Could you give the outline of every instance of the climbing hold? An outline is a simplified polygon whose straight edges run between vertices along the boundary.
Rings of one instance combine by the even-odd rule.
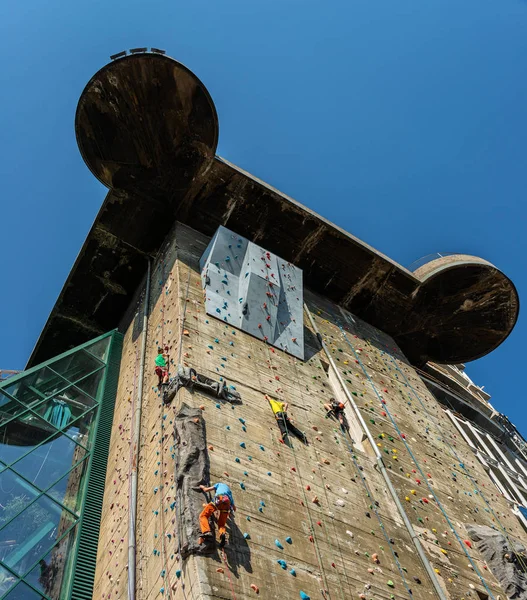
[[[224,573],[224,569],[220,567],[216,569],[216,572],[219,573]]]
[[[285,540],[288,544],[292,544],[292,538],[288,536],[288,537],[285,538]]]
[[[177,578],[180,578],[181,576],[181,570],[176,570],[175,574]]]
[[[393,582],[392,580],[388,580],[387,583],[388,586],[393,588],[394,587],[395,587]]]
[[[245,450],[246,446],[245,442],[242,442],[238,445],[240,445],[240,447],[244,448]]]
[[[275,545],[280,549],[284,549],[283,545],[281,543],[277,538],[275,541]]]
[[[250,588],[254,590],[256,594],[259,594],[259,590],[258,586],[254,585],[256,584],[251,584]]]
[[[285,560],[279,559],[281,560],[277,560],[277,563],[280,564],[281,568],[285,570],[286,568],[287,570],[287,564]]]
[[[250,534],[248,533],[244,533],[243,535],[244,539],[251,539],[250,536]]]
[[[300,593],[300,598],[303,600],[310,600],[310,596],[301,590]]]
[[[292,576],[296,577],[296,573],[295,569],[292,568],[289,572]]]

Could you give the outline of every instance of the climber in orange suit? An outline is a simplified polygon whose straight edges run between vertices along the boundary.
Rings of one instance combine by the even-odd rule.
[[[199,519],[203,539],[212,536],[209,520],[216,511],[219,511],[219,516],[217,521],[220,538],[220,546],[225,545],[226,535],[225,525],[230,514],[233,518],[236,509],[231,489],[227,484],[219,483],[209,487],[202,485],[199,486],[204,493],[215,491],[214,499],[206,505],[200,514]]]

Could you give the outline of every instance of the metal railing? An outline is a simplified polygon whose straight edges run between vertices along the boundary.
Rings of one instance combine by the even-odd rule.
[[[414,272],[419,268],[428,263],[439,258],[456,255],[460,252],[444,252],[442,253],[435,253],[429,254],[413,262],[407,267],[409,271]]]

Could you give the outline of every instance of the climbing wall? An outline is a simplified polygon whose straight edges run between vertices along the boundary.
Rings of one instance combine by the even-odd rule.
[[[202,282],[205,292],[205,306],[207,313],[266,342],[299,358],[304,359],[303,323],[303,302],[302,271],[290,263],[280,258],[261,247],[225,228],[220,226],[210,242],[200,260]]]
[[[308,320],[304,318],[304,361],[286,353],[220,319],[207,315],[199,261],[210,240],[183,225],[176,225],[152,272],[139,470],[136,589],[138,598],[311,599],[429,598],[436,595],[411,538],[377,468],[372,444],[354,434],[354,445],[321,406],[333,396],[342,397]],[[505,597],[468,537],[464,525],[475,523],[494,526],[511,538],[526,539],[517,521],[462,438],[388,336],[304,290],[306,304],[347,387],[364,418],[381,453],[393,483],[447,598]],[[212,482],[223,481],[231,485],[238,511],[227,527],[229,542],[224,552],[181,559],[177,551],[182,507],[175,502],[174,461],[177,450],[173,437],[174,415],[183,403],[203,411]],[[135,404],[141,336],[137,319],[128,319],[103,513],[94,598],[118,598],[127,596],[126,570],[129,484],[131,468],[131,418]],[[223,380],[242,395],[242,405],[231,405],[196,391],[180,390],[169,407],[162,404],[153,367],[158,345],[169,345],[172,375],[178,361],[217,381]],[[265,394],[289,402],[289,415],[310,440],[307,446],[292,437],[292,449],[283,445]],[[349,405],[345,413],[353,420]],[[355,433],[359,424],[350,423]]]

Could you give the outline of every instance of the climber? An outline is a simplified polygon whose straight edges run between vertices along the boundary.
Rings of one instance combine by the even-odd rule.
[[[229,513],[233,519],[236,510],[231,489],[227,484],[221,483],[216,483],[215,485],[208,487],[201,485],[198,487],[205,493],[215,491],[214,499],[206,505],[200,514],[199,518],[202,534],[202,538],[210,538],[212,535],[209,520],[216,511],[220,511],[217,521],[220,538],[220,546],[223,547],[226,542],[226,533],[225,526]]]
[[[288,435],[289,431],[304,443],[308,445],[308,442],[305,434],[292,424],[287,414],[288,407],[288,403],[275,400],[265,394],[265,399],[269,402],[274,414],[281,433],[281,440],[285,445],[291,446]]]
[[[168,365],[169,363],[168,346],[165,346],[164,351],[162,347],[158,347],[158,354],[155,360],[155,372],[158,377],[158,387],[161,387],[161,385],[168,385],[169,381],[169,374]]]
[[[324,408],[327,412],[326,418],[332,416],[336,418],[344,429],[349,430],[349,425],[345,416],[344,411],[345,407],[343,403],[335,400],[335,398],[331,398],[329,403],[323,404]]]

